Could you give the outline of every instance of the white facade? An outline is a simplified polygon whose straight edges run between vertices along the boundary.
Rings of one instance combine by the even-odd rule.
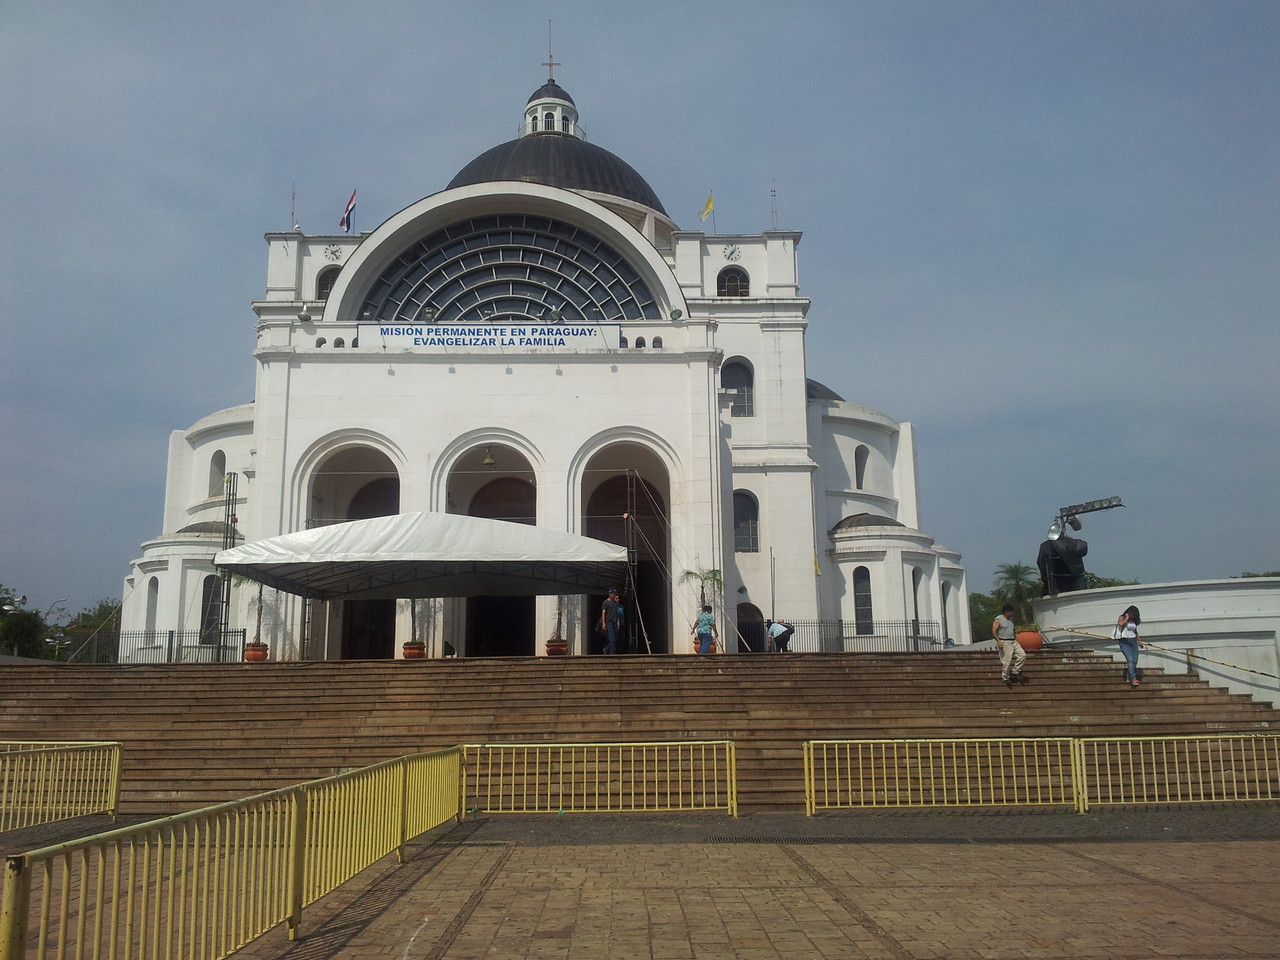
[[[760,617],[849,622],[848,633],[875,635],[883,622],[919,620],[926,636],[969,642],[966,578],[958,558],[919,530],[912,426],[844,400],[805,377],[804,339],[810,302],[799,294],[796,231],[720,236],[679,230],[638,175],[614,156],[585,143],[571,98],[552,81],[529,98],[518,139],[481,155],[443,191],[418,201],[363,236],[269,233],[266,293],[258,303],[255,401],[211,415],[171,437],[163,535],[146,543],[125,584],[124,630],[197,631],[211,619],[212,557],[225,541],[224,473],[236,474],[235,529],[241,542],[389,512],[442,511],[516,520],[629,545],[637,559],[627,593],[636,652],[689,652],[688,624],[700,596],[694,572],[722,571],[721,624],[754,637]],[[236,584],[229,622],[263,634],[277,657],[388,657],[413,633],[436,655],[535,654],[560,623],[575,653],[589,653],[599,597],[481,598],[441,601],[350,601],[311,605],[267,591],[260,628],[255,587]]]

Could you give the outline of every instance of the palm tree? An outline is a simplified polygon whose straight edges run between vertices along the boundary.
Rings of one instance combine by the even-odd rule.
[[[1028,597],[1033,596],[1039,585],[1039,575],[1037,569],[1019,562],[998,565],[996,570],[993,591],[995,597],[1002,602],[1013,604],[1017,612],[1020,624],[1025,626],[1031,623],[1027,605]]]
[[[712,592],[712,603],[716,605],[724,591],[724,583],[721,571],[717,569],[698,569],[684,571],[678,580],[681,585],[687,582],[697,582],[699,586],[700,598],[700,605],[704,605],[708,602],[707,597],[707,591],[709,586]]]

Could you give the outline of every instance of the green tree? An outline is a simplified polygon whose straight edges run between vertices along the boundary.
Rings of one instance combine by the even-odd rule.
[[[85,608],[71,618],[60,631],[67,641],[66,656],[79,662],[116,662],[119,642],[120,623],[119,614],[121,604],[119,600],[102,599],[93,606]]]
[[[996,570],[993,588],[993,594],[1002,604],[1007,603],[1014,605],[1018,622],[1022,626],[1028,626],[1033,622],[1029,613],[1028,602],[1031,597],[1038,594],[1040,583],[1039,574],[1036,568],[1019,562],[999,565]]]
[[[1137,585],[1140,581],[1132,581],[1103,577],[1086,571],[1084,575],[1086,589],[1093,589],[1109,587]]]
[[[969,609],[973,642],[977,642],[991,638],[991,627],[995,618],[1000,612],[1003,602],[995,597],[982,593],[970,592],[969,597]]]
[[[15,656],[42,659],[47,658],[46,645],[44,641],[47,631],[44,622],[39,613],[27,610],[16,610],[6,615],[0,623],[0,649]]]
[[[1268,578],[1275,577],[1280,577],[1280,571],[1270,571],[1261,573],[1245,572],[1240,575],[1240,578],[1260,578],[1264,577]]]
[[[695,582],[699,585],[700,603],[704,606],[708,601],[708,588],[711,592],[710,602],[718,608],[723,606],[722,599],[724,588],[724,582],[722,572],[718,569],[704,569],[700,568],[695,570],[687,570],[682,573],[678,582],[682,584],[689,582]]]
[[[23,657],[38,658],[45,656],[45,646],[43,642],[46,632],[44,620],[38,612],[22,608],[27,598],[19,597],[13,590],[0,586],[0,605],[5,611],[0,616],[0,653]]]

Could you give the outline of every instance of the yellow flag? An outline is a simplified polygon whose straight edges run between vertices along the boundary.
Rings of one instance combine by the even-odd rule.
[[[699,216],[700,222],[704,222],[707,217],[714,211],[714,204],[713,193],[709,193],[709,194],[703,209]]]

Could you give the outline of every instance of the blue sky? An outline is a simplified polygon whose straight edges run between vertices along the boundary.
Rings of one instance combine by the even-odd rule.
[[[574,97],[592,139],[642,172],[681,227],[691,228],[710,189],[720,232],[756,232],[770,226],[770,189],[776,190],[778,226],[801,229],[801,291],[810,298],[809,374],[847,397],[917,426],[922,527],[963,556],[974,590],[988,590],[996,564],[1033,559],[1058,506],[1119,494],[1127,507],[1084,518],[1090,571],[1145,582],[1216,578],[1276,568],[1280,333],[1280,4],[1245,0],[1133,2],[609,2],[169,2],[10,0],[0,7],[0,164],[6,197],[0,243],[0,320],[3,336],[0,580],[40,609],[65,596],[72,611],[118,593],[141,542],[160,534],[167,435],[208,413],[253,397],[253,311],[265,281],[265,231],[289,228],[292,189],[304,231],[333,232],[347,195],[358,187],[357,229],[366,229],[443,186],[474,155],[513,136],[526,96],[544,80],[547,20],[553,21],[557,78]]]

